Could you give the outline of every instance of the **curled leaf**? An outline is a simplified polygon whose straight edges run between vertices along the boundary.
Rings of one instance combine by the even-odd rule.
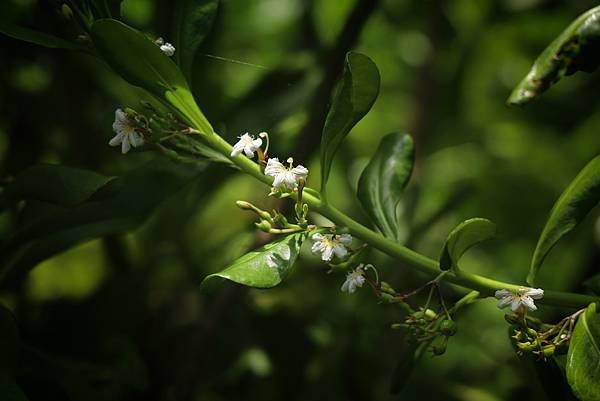
[[[530,285],[534,285],[535,278],[545,258],[550,251],[562,237],[574,229],[585,217],[588,213],[600,200],[600,156],[597,156],[586,165],[564,191],[554,205],[536,246],[532,260],[527,280]]]
[[[459,260],[466,251],[472,247],[484,241],[494,238],[496,234],[496,225],[492,222],[484,218],[473,218],[465,221],[460,224],[449,234],[442,251],[440,258],[440,267],[442,270],[457,269]]]
[[[211,278],[218,277],[224,278],[237,283],[256,288],[272,288],[279,284],[286,277],[297,258],[301,245],[306,237],[306,233],[295,233],[287,236],[246,254],[235,261],[228,267],[220,272],[212,274],[206,277],[203,282]]]
[[[398,239],[399,233],[397,211],[400,201],[411,174],[414,161],[414,146],[412,138],[406,134],[394,133],[386,136],[382,139],[377,150],[363,172],[359,180],[357,194],[362,206],[376,225],[386,237]]]
[[[596,69],[600,64],[600,6],[592,9],[581,15],[552,42],[536,60],[530,71],[512,92],[507,102],[511,105],[519,105],[527,103],[540,95],[565,75],[571,75],[578,71],[590,72]]]
[[[360,53],[351,52],[346,55],[346,62],[343,74],[335,95],[324,126],[321,141],[321,180],[323,190],[326,185],[334,156],[345,137],[356,124],[371,108],[379,92],[380,80],[380,75],[376,65],[370,58]]]

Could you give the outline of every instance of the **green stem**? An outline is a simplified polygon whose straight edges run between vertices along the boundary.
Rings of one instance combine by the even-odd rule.
[[[437,261],[416,252],[389,239],[361,224],[329,204],[324,203],[310,188],[304,188],[303,201],[310,205],[311,209],[326,217],[337,225],[347,227],[352,234],[356,237],[394,258],[404,264],[433,278],[440,274],[440,269]],[[444,280],[450,283],[472,290],[480,291],[483,296],[492,296],[496,290],[505,289],[515,291],[523,285],[509,283],[462,271],[446,273]],[[214,132],[213,134],[202,136],[213,148],[231,159],[233,163],[243,171],[265,184],[271,186],[272,178],[264,175],[256,163],[244,156],[229,157],[232,146]],[[600,301],[598,297],[580,294],[554,291],[545,291],[544,296],[538,303],[565,307],[582,308],[592,303]]]

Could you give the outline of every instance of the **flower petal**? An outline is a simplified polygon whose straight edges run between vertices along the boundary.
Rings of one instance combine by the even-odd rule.
[[[495,293],[495,297],[498,299],[502,299],[508,297],[512,297],[514,294],[508,290],[507,289],[503,289],[501,290],[497,290]]]
[[[525,306],[528,310],[533,311],[537,310],[537,308],[534,303],[534,301],[530,296],[526,296],[526,295],[521,297],[521,304]]]
[[[143,137],[140,134],[136,132],[132,132],[129,136],[129,138],[130,142],[133,147],[138,147],[143,145],[144,143]]]
[[[512,297],[510,296],[506,296],[506,297],[499,299],[497,306],[498,308],[502,309],[509,305],[512,301]]]
[[[342,244],[346,246],[348,246],[352,244],[352,236],[349,234],[343,234],[339,236],[338,237],[338,241]]]
[[[543,298],[544,294],[544,290],[540,288],[534,289],[535,288],[531,288],[522,295],[530,297],[533,299],[539,299]]]
[[[123,135],[119,133],[113,137],[109,142],[109,145],[112,146],[116,146],[120,145],[123,139]]]
[[[130,145],[129,137],[128,135],[124,135],[122,139],[121,146],[121,147],[122,154],[126,154],[129,151],[131,146]]]

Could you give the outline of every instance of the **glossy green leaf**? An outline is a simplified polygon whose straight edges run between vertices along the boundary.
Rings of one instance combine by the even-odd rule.
[[[552,42],[536,60],[530,71],[513,91],[508,100],[508,104],[524,104],[539,96],[565,75],[570,75],[578,71],[591,72],[600,66],[600,5],[581,15]]]
[[[397,210],[402,196],[411,174],[414,161],[414,146],[412,138],[406,134],[394,133],[386,136],[381,140],[380,145],[359,179],[357,192],[358,198],[371,219],[386,237],[398,239],[399,233]]]
[[[112,181],[114,177],[104,176],[94,172],[60,165],[48,165],[33,165],[20,173],[6,188],[5,195],[11,203],[20,200],[37,200],[67,206],[73,206],[84,201]]]
[[[496,234],[496,225],[492,222],[484,218],[473,218],[465,221],[460,224],[454,229],[450,233],[444,245],[440,258],[440,267],[442,270],[457,269],[459,260],[466,251],[472,247],[484,241],[494,238]]]
[[[102,191],[102,196],[94,196],[82,203],[71,207],[32,201],[28,201],[19,216],[20,226],[3,244],[0,250],[0,287],[5,287],[20,282],[27,273],[40,262],[75,245],[103,236],[125,232],[136,227],[146,220],[163,201],[175,193],[199,175],[205,165],[175,164],[163,158],[159,158],[148,163],[109,183]]]
[[[186,77],[190,80],[194,58],[198,48],[210,30],[217,12],[219,0],[179,0],[175,2],[175,30],[173,39],[176,49],[174,56],[177,63],[180,67]]]
[[[579,318],[574,329],[567,356],[567,363],[566,367],[567,379],[576,397],[582,401],[600,401],[600,315],[596,310],[596,303],[589,305],[585,311]]]
[[[0,16],[0,33],[13,38],[19,40],[50,48],[59,48],[73,50],[80,50],[83,48],[79,44],[68,41],[52,35],[16,25],[4,20],[3,21]]]
[[[329,175],[333,159],[340,145],[346,136],[355,125],[371,108],[379,92],[380,80],[380,75],[376,65],[369,57],[359,53],[351,52],[347,54],[345,68],[331,105],[323,130],[321,142],[321,174],[322,186],[324,190]]]
[[[97,51],[114,70],[130,83],[145,89],[167,105],[185,120],[204,133],[208,134],[213,132],[211,125],[200,110],[194,99],[183,75],[175,63],[159,49],[157,45],[142,33],[119,21],[111,19],[101,19],[93,23],[91,30],[91,36]]]
[[[271,288],[276,286],[287,276],[297,257],[301,246],[306,237],[306,233],[295,233],[287,236],[244,255],[235,261],[228,267],[220,272],[209,275],[203,280],[205,281],[211,278],[218,277],[224,278],[237,283],[256,288]]]
[[[539,239],[532,259],[527,281],[530,285],[534,285],[535,278],[545,258],[550,251],[562,237],[574,229],[585,217],[588,213],[600,200],[600,156],[597,156],[586,165],[564,191],[554,205],[552,209]]]

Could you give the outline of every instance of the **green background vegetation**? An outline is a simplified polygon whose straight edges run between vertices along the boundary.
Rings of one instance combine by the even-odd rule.
[[[354,49],[374,59],[381,73],[381,92],[371,112],[352,131],[337,154],[327,193],[332,203],[366,223],[367,219],[354,197],[358,177],[383,136],[396,130],[412,133],[416,143],[416,165],[403,208],[403,242],[436,259],[450,230],[463,220],[480,215],[497,223],[499,238],[467,252],[460,265],[466,270],[512,282],[524,282],[533,249],[551,206],[572,178],[600,150],[599,74],[578,74],[559,83],[539,100],[524,108],[509,108],[503,103],[542,49],[579,14],[596,4],[592,1],[488,0],[419,1],[399,0],[223,0],[212,31],[196,56],[192,84],[198,103],[216,129],[231,142],[244,131],[271,133],[271,155],[294,159],[310,168],[308,184],[318,188],[320,132],[333,86],[340,73],[346,51]],[[508,339],[506,322],[492,299],[477,302],[458,313],[458,331],[442,357],[425,356],[399,396],[388,395],[392,372],[402,356],[403,334],[388,327],[402,320],[401,308],[378,304],[367,287],[350,296],[340,293],[344,273],[325,274],[326,268],[305,248],[290,277],[274,290],[252,290],[226,282],[199,289],[201,279],[271,238],[253,229],[253,215],[235,208],[235,199],[251,200],[265,209],[281,205],[267,196],[267,188],[221,165],[208,165],[170,196],[132,231],[84,243],[40,263],[28,276],[0,289],[0,301],[15,312],[23,345],[17,380],[30,400],[313,400],[417,399],[478,401],[547,399],[531,365],[515,356]],[[59,163],[119,176],[161,158],[154,152],[143,149],[124,156],[108,146],[115,107],[137,107],[140,94],[91,56],[42,48],[0,36],[0,158],[4,181],[35,163]],[[582,291],[582,281],[596,273],[600,262],[600,219],[596,209],[580,228],[568,236],[552,251],[537,281],[546,289]],[[124,0],[124,21],[169,42],[173,15],[170,1]],[[0,15],[50,33],[72,34],[45,1],[10,0],[0,3]],[[376,251],[370,256],[382,276],[398,290],[412,290],[425,279]],[[20,226],[12,209],[0,214],[0,235],[6,240]],[[545,307],[540,314],[550,321],[559,320],[565,311]],[[131,193],[132,205],[154,194]],[[449,301],[458,295],[444,287]]]

